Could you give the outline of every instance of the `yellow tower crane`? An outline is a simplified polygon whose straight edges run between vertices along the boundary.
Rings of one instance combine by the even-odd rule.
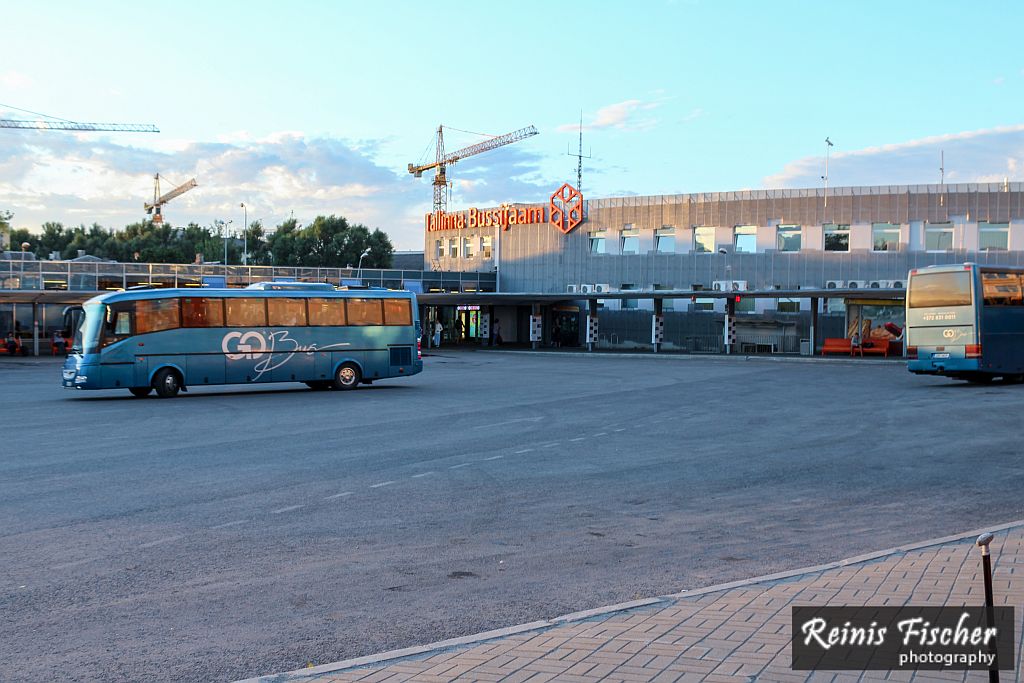
[[[153,224],[161,224],[163,220],[161,208],[164,204],[196,187],[197,183],[194,178],[176,187],[165,194],[160,195],[160,174],[154,175],[154,199],[152,203],[144,203],[144,209],[148,215],[153,215]]]
[[[446,154],[444,148],[443,130],[445,126],[438,126],[436,146],[436,161],[422,165],[408,164],[408,172],[418,178],[422,176],[423,171],[436,168],[433,184],[433,212],[446,211],[447,205],[447,189],[448,179],[446,173],[446,167],[455,163],[461,159],[483,153],[499,147],[517,142],[524,139],[539,134],[533,125],[499,136],[495,136],[483,141]]]

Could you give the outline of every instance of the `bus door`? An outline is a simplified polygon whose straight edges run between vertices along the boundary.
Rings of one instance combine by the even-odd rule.
[[[131,338],[135,332],[134,313],[134,302],[119,302],[105,307],[103,324],[100,335],[100,374],[103,388],[113,388],[134,386],[137,340]]]

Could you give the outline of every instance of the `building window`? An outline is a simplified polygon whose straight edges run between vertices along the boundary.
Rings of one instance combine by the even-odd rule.
[[[926,251],[946,251],[953,249],[953,228],[951,223],[927,223],[925,229],[925,247]]]
[[[483,259],[492,259],[492,236],[482,236],[480,239],[480,245],[481,255]]]
[[[455,238],[449,238],[449,258],[458,258],[458,240]]]
[[[438,259],[442,258],[444,254],[443,249],[443,242],[440,238],[435,241],[435,258]]]
[[[777,229],[777,250],[781,252],[799,252],[801,249],[801,230],[800,226],[792,225],[779,225]]]
[[[464,258],[469,259],[473,258],[474,251],[473,250],[473,238],[467,237],[463,239],[463,246],[462,244]]]
[[[823,226],[824,232],[824,251],[850,252],[850,226],[847,224],[826,224]]]
[[[699,253],[710,253],[715,251],[715,227],[694,227],[694,234],[693,251]]]
[[[800,313],[800,303],[798,299],[779,299],[777,303],[777,311],[781,313]]]
[[[607,254],[606,239],[606,232],[601,231],[591,233],[589,238],[590,248],[590,254]]]
[[[662,311],[669,311],[673,310],[674,306],[674,299],[668,298],[662,300]],[[671,285],[654,284],[653,289],[656,291],[664,291],[673,289]]]
[[[632,224],[626,224],[620,233],[620,254],[635,254],[639,253],[639,234]]]
[[[979,222],[979,251],[1004,251],[1008,250],[1008,223],[997,223]]]
[[[757,228],[754,226],[747,225],[745,226],[734,226],[734,236],[733,246],[736,253],[756,253],[756,234]]]
[[[899,251],[899,226],[891,223],[872,223],[872,250],[876,252],[895,251]]]
[[[735,313],[755,313],[755,300],[751,297],[741,297],[739,301],[735,302]]]
[[[621,299],[621,309],[634,309],[638,308],[638,300],[634,298],[635,299]],[[635,285],[631,283],[623,283],[620,287],[620,291],[630,291],[635,289]]]
[[[675,253],[675,228],[671,226],[665,226],[655,231],[655,251],[658,253]]]
[[[714,311],[714,299],[706,298],[698,298],[692,305],[692,311]]]

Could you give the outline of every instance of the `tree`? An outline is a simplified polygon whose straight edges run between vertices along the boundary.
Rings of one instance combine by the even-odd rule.
[[[22,242],[29,242],[31,251],[41,258],[58,251],[63,258],[72,258],[80,251],[102,258],[124,262],[193,263],[200,254],[205,262],[220,261],[224,258],[225,239],[218,228],[191,223],[183,227],[154,223],[150,220],[132,223],[117,231],[95,224],[67,228],[57,221],[43,224],[41,234],[33,235],[26,229],[10,228],[11,213],[0,211],[0,229],[9,233],[11,249],[18,250]],[[370,250],[361,265],[368,268],[385,268],[391,265],[393,248],[387,235],[379,229],[371,231],[364,225],[351,223],[341,215],[318,216],[308,225],[302,228],[293,217],[281,223],[270,237],[266,235],[261,220],[252,221],[246,230],[249,264],[304,267],[355,267],[366,249]],[[243,240],[240,235],[226,240],[229,264],[241,264]]]
[[[8,242],[9,234],[11,229],[10,222],[13,217],[13,213],[6,211],[0,211],[0,250],[8,248]]]

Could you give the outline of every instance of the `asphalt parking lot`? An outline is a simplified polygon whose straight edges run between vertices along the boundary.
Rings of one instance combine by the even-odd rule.
[[[1024,480],[1018,417],[1024,405],[1024,385],[976,386],[908,375],[903,366],[699,359],[582,357],[440,350],[421,375],[348,392],[311,392],[301,385],[202,389],[172,400],[134,399],[125,392],[76,392],[60,389],[58,364],[0,362],[0,519],[0,680],[231,680],[419,644],[622,601],[819,563],[1022,517]]]

